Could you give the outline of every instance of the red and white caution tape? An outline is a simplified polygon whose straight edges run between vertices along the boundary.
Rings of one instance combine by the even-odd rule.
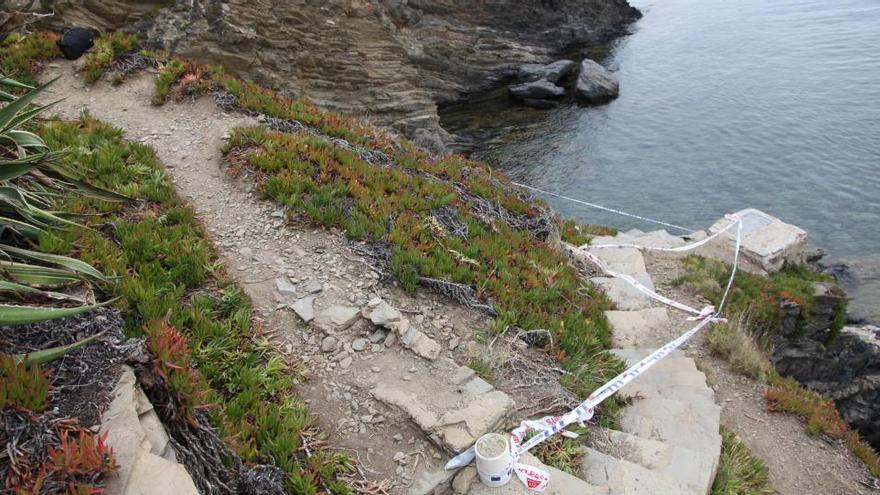
[[[670,248],[645,246],[627,243],[613,244],[586,244],[581,246],[581,249],[625,248],[635,248],[641,250],[648,250],[668,252],[686,252],[701,247],[737,225],[743,221],[737,215],[729,214],[724,217],[732,221],[721,229],[701,240],[682,246]]]
[[[742,233],[742,220],[734,217],[732,223],[714,235],[714,237],[736,225],[737,230],[733,265],[724,294],[717,309],[711,305],[699,310],[660,295],[628,275],[612,271],[597,257],[584,249],[579,250],[609,275],[624,280],[640,291],[663,303],[695,315],[688,319],[700,321],[697,325],[661,347],[594,391],[587,399],[574,409],[561,416],[547,416],[538,420],[526,420],[510,433],[511,450],[514,463],[514,469],[519,479],[531,490],[543,491],[549,483],[549,473],[541,469],[526,465],[517,462],[520,456],[556,433],[570,436],[574,434],[564,429],[572,423],[582,424],[591,419],[597,406],[672,352],[710,323],[721,320],[719,316],[728,296],[736,274]],[[444,467],[448,470],[461,468],[470,463],[475,457],[474,446],[450,460]],[[532,430],[537,433],[526,441],[526,434]],[[704,245],[709,240],[699,241]]]

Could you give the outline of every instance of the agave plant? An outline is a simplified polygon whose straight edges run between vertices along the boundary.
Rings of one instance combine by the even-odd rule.
[[[7,102],[0,110],[0,325],[22,324],[63,317],[86,312],[106,303],[88,304],[82,299],[72,294],[70,288],[109,281],[108,277],[87,263],[70,257],[43,253],[28,248],[41,235],[52,235],[52,229],[85,228],[62,213],[51,211],[61,194],[76,193],[111,201],[128,201],[127,197],[89,185],[57,160],[65,151],[51,151],[42,138],[26,129],[31,121],[54,104],[35,105],[34,101],[51,83],[38,87],[32,87],[6,77],[0,77],[0,83],[14,92],[0,91],[0,102]]]

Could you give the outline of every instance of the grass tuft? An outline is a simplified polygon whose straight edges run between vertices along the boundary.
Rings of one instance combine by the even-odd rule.
[[[752,334],[752,329],[748,310],[731,317],[728,322],[718,323],[712,326],[707,336],[708,345],[712,352],[729,362],[734,370],[751,378],[762,382],[766,381],[773,371],[773,367],[756,342]]]
[[[769,482],[769,471],[761,459],[751,455],[746,446],[734,433],[722,426],[720,430],[722,437],[721,455],[718,470],[711,491],[711,495],[769,495],[775,493]]]
[[[468,362],[468,367],[474,370],[477,376],[490,383],[495,379],[495,371],[490,361],[484,357],[480,356],[473,356]]]

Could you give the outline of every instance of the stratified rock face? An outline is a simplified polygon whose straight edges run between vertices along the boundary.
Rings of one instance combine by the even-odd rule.
[[[781,374],[792,377],[810,388],[826,394],[834,400],[843,418],[857,429],[875,448],[880,446],[880,327],[866,326],[862,327],[844,327],[839,336],[827,347],[817,340],[803,338],[783,345],[775,350],[772,361]]]
[[[553,54],[567,48],[600,43],[618,35],[640,14],[623,0],[551,0],[535,1],[507,0],[339,0],[323,2],[308,0],[179,0],[176,7],[149,10],[166,2],[157,0],[140,2],[57,0],[55,8],[62,20],[102,28],[121,28],[135,18],[144,19],[137,25],[152,44],[205,62],[218,63],[235,74],[298,96],[307,96],[325,108],[368,115],[381,125],[388,125],[412,137],[421,129],[430,129],[435,137],[440,131],[436,104],[457,100],[468,93],[493,87],[524,63],[549,62]],[[427,144],[436,144],[436,139],[422,133]]]
[[[612,73],[596,62],[589,59],[584,59],[581,64],[580,73],[576,85],[576,96],[579,100],[590,103],[600,103],[608,101],[617,97],[619,93],[619,84],[617,76]]]

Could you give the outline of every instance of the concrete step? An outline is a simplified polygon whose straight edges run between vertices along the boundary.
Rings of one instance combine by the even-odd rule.
[[[612,495],[610,489],[606,486],[597,486],[589,483],[575,476],[545,465],[536,458],[530,454],[526,453],[520,458],[520,463],[540,468],[550,473],[550,480],[549,485],[543,493],[547,495]],[[492,488],[485,485],[478,479],[475,467],[469,466],[459,471],[452,483],[452,493],[459,495],[532,495],[537,492],[528,490],[515,474],[507,484],[501,487]]]
[[[629,311],[646,309],[655,305],[652,299],[625,281],[617,278],[607,277],[593,277],[589,281],[601,289],[606,295],[617,307],[617,309]],[[653,290],[654,286],[650,276],[646,273],[640,273],[632,276],[643,285]]]
[[[665,475],[624,459],[611,456],[589,447],[583,447],[583,456],[579,476],[590,484],[607,487],[609,495],[651,495],[655,494],[674,495],[691,495],[693,491]]]
[[[716,466],[714,457],[693,450],[639,437],[623,432],[615,430],[596,428],[589,433],[588,445],[603,454],[637,464],[661,475],[665,478],[686,487],[696,494],[706,494],[710,492]]]
[[[669,318],[667,310],[663,307],[656,307],[632,311],[623,311],[617,310],[605,311],[605,315],[613,329],[613,342],[615,346],[622,348],[639,348],[651,345],[663,345],[657,339],[657,335],[665,335],[672,324]]]
[[[719,452],[721,441],[719,430],[721,408],[715,404],[665,399],[651,396],[638,400],[622,411],[620,422],[622,431],[644,438],[672,444],[714,456]]]

